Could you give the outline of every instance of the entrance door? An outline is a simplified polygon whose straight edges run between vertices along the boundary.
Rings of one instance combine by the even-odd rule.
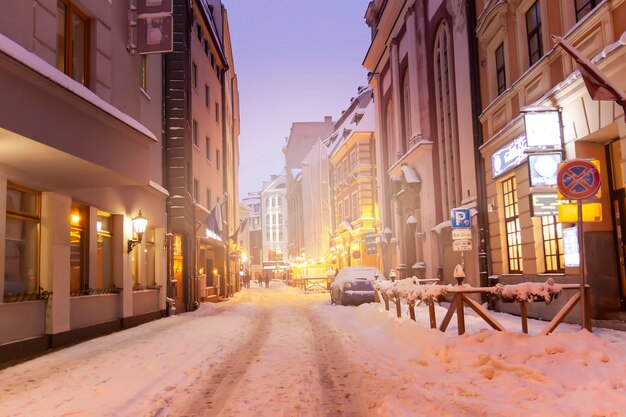
[[[614,217],[614,226],[618,263],[618,270],[620,289],[620,302],[622,310],[626,309],[626,242],[626,210],[624,202],[626,195],[624,188],[616,191],[612,192],[612,201]]]
[[[626,194],[622,173],[621,164],[621,149],[620,140],[614,140],[607,147],[608,160],[611,162],[609,168],[609,175],[613,216],[613,227],[616,246],[616,253],[618,261],[618,273],[620,296],[620,305],[622,310],[626,310],[626,206],[625,202]]]

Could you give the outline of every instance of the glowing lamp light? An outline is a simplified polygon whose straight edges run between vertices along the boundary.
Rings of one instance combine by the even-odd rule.
[[[147,225],[148,219],[143,216],[141,210],[139,210],[139,214],[132,219],[132,225],[134,234],[137,238],[129,239],[127,243],[127,253],[130,253],[135,246],[141,243],[143,235],[145,232]]]
[[[71,215],[71,223],[75,225],[78,225],[80,221],[80,217],[79,214],[75,213],[74,213],[72,214]]]
[[[102,222],[97,220],[96,225],[97,232],[100,232],[102,228]]]

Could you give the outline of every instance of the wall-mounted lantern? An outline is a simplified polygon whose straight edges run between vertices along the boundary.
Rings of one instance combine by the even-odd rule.
[[[139,214],[132,219],[132,223],[133,233],[137,238],[129,239],[127,243],[127,253],[130,253],[137,244],[141,243],[141,241],[147,225],[148,219],[143,216],[141,210],[139,210]]]

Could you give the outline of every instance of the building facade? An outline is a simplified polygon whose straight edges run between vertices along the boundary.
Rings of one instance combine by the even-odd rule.
[[[261,208],[262,260],[266,265],[268,270],[277,270],[279,264],[283,264],[287,259],[287,222],[286,177],[283,175],[272,175],[270,181],[263,184],[263,191],[261,191]]]
[[[165,57],[165,120],[166,146],[165,150],[166,186],[170,193],[168,201],[168,219],[171,236],[170,251],[171,277],[168,290],[170,295],[183,310],[194,310],[200,301],[217,297],[228,297],[236,289],[236,274],[238,267],[232,264],[229,255],[229,236],[237,226],[236,214],[238,209],[236,188],[238,161],[238,105],[236,77],[233,66],[227,55],[232,56],[226,11],[219,0],[174,0],[174,51]]]
[[[247,227],[249,239],[248,250],[248,261],[252,278],[261,269],[263,258],[262,254],[263,244],[262,240],[261,209],[261,196],[260,192],[249,192],[246,196],[242,198],[242,203],[250,208]]]
[[[579,283],[579,268],[566,260],[564,239],[573,224],[542,208],[541,199],[556,200],[555,190],[556,166],[559,161],[577,158],[594,158],[599,161],[601,172],[601,210],[592,223],[585,223],[584,232],[587,283],[591,286],[591,312],[593,318],[615,318],[625,306],[626,284],[624,266],[622,219],[624,215],[623,149],[626,132],[622,108],[610,101],[592,101],[572,58],[551,40],[550,35],[560,35],[585,56],[595,61],[601,71],[621,89],[626,90],[626,83],[623,76],[625,63],[626,3],[622,1],[477,1],[476,6],[481,102],[480,120],[483,140],[480,150],[483,158],[489,228],[488,242],[494,282],[511,283],[526,281],[545,281],[549,276],[559,282]],[[555,312],[537,302],[528,313],[540,317],[549,317]],[[544,119],[538,131],[532,127],[532,120],[536,115]],[[569,318],[578,321],[579,309],[574,309]]]
[[[377,184],[376,175],[376,141],[374,131],[374,107],[372,89],[362,87],[357,95],[335,124],[333,133],[325,142],[329,148],[330,190],[332,205],[332,241],[328,249],[328,256],[332,263],[333,269],[340,269],[347,266],[378,266],[382,259],[377,252],[375,238],[378,231],[378,205],[376,193]],[[372,242],[367,245],[371,237]]]
[[[129,1],[103,2],[94,0],[70,1],[1,1],[0,26],[0,210],[6,213],[0,219],[0,317],[0,357],[8,360],[159,318],[166,312],[166,285],[167,275],[165,245],[167,226],[165,203],[168,193],[164,187],[162,164],[162,55],[138,55],[127,49]],[[142,234],[138,224],[134,220],[147,219],[147,226]]]
[[[391,230],[390,238],[380,237],[389,247],[389,262],[399,277],[415,275],[427,278],[439,278],[445,283],[454,282],[452,275],[456,264],[464,264],[467,281],[475,285],[480,283],[478,261],[479,226],[476,218],[478,195],[475,159],[475,132],[472,119],[472,95],[470,79],[470,39],[474,36],[467,10],[471,2],[456,0],[437,0],[425,2],[410,0],[394,1],[374,0],[369,3],[365,18],[372,31],[372,41],[363,63],[369,72],[376,110],[376,133],[378,137],[376,152],[380,186],[378,190],[380,224],[377,230]],[[471,252],[454,252],[451,234],[451,211],[454,207],[471,210]]]

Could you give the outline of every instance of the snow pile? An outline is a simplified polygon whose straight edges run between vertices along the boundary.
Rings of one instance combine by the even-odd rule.
[[[393,298],[398,298],[405,301],[410,305],[415,305],[417,301],[422,301],[428,304],[441,301],[447,294],[449,286],[437,285],[421,285],[417,277],[413,277],[393,282],[389,281],[376,281],[373,286],[375,290],[388,297]]]
[[[556,284],[552,278],[550,278],[544,283],[525,282],[513,285],[507,285],[497,284],[491,292],[503,301],[506,302],[523,302],[528,303],[538,301],[545,301],[546,304],[549,304],[558,297],[562,290],[562,286]]]

